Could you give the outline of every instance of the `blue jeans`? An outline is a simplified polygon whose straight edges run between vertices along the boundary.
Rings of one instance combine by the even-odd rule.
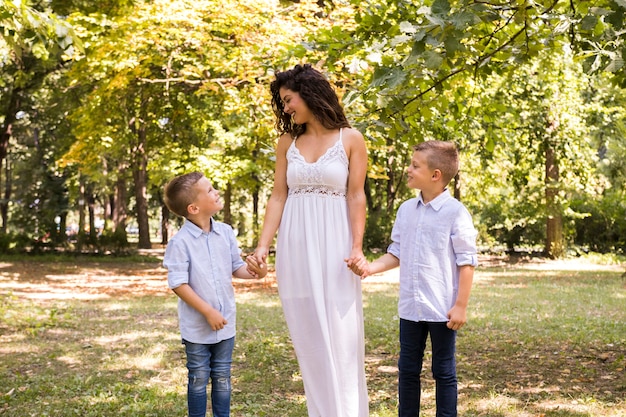
[[[418,417],[420,410],[421,388],[420,374],[422,370],[423,358],[428,334],[430,334],[432,349],[432,371],[436,384],[436,417],[457,417],[457,383],[455,353],[456,332],[448,328],[445,322],[417,322],[400,319],[400,354],[398,363],[399,373],[399,417]]]
[[[186,350],[188,374],[188,411],[189,417],[205,417],[207,406],[207,389],[209,378],[211,379],[211,398],[213,417],[230,417],[231,381],[230,377],[232,358],[232,354],[234,347],[234,337],[215,344],[197,344],[183,340]]]

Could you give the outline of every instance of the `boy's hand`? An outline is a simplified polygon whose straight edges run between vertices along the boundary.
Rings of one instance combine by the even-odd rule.
[[[467,318],[466,309],[460,306],[454,305],[450,310],[447,315],[449,319],[447,323],[447,327],[452,330],[458,330],[462,328],[467,322]]]
[[[217,309],[212,309],[206,313],[205,317],[212,330],[215,331],[223,329],[228,322]]]

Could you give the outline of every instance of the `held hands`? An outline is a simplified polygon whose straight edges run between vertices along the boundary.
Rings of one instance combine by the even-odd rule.
[[[267,264],[266,260],[269,253],[269,248],[261,246],[259,246],[252,255],[250,255],[246,258],[247,268],[248,272],[252,275],[257,278],[263,278],[267,273]]]
[[[266,276],[268,271],[267,268],[267,263],[265,262],[260,263],[254,255],[250,255],[246,257],[247,271],[253,276],[257,278],[262,278]]]
[[[364,279],[371,274],[370,270],[370,266],[368,262],[364,256],[361,251],[361,253],[352,253],[350,258],[344,259],[346,263],[348,268],[351,269],[354,274],[359,275],[363,279]]]

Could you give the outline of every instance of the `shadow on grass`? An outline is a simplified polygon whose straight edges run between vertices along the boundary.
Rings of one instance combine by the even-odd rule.
[[[65,267],[44,264],[0,267],[0,415],[100,416],[183,416],[186,412],[186,374],[184,354],[177,325],[176,298],[166,287],[164,271],[153,265],[129,266],[125,265]],[[625,288],[618,273],[574,271],[532,271],[513,269],[479,269],[469,310],[469,324],[458,334],[459,410],[462,416],[527,417],[610,417],[626,415],[626,381],[624,377],[626,342]],[[233,416],[307,416],[301,380],[274,283],[266,280],[241,283],[236,281],[238,306],[238,332],[233,365]],[[363,283],[366,338],[366,368],[372,417],[396,416],[398,338],[397,283]],[[430,351],[426,352],[422,404],[423,416],[434,416],[434,384],[430,372]]]
[[[0,385],[4,387],[0,401],[0,414],[12,415],[103,416],[123,415],[162,416],[185,415],[185,396],[179,388],[162,382],[170,382],[177,374],[169,364],[183,361],[181,350],[173,347],[177,345],[175,313],[175,304],[170,301],[163,309],[163,297],[138,297],[131,300],[77,300],[54,303],[47,302],[43,308],[36,305],[37,301],[15,302],[10,305],[3,303],[3,308],[21,316],[2,322],[2,364],[0,368]],[[54,317],[49,313],[54,307]]]
[[[625,369],[626,339],[626,292],[619,273],[607,271],[560,271],[530,272],[526,270],[477,270],[470,308],[468,325],[458,333],[457,350],[459,385],[459,410],[463,416],[626,416],[626,386]],[[379,285],[365,291],[365,316],[368,351],[375,366],[368,366],[368,382],[373,408],[394,409],[397,383],[397,369],[393,372],[398,356],[397,284]],[[434,384],[430,370],[431,353],[428,347],[424,363],[422,407],[426,413],[434,413]],[[377,398],[384,387],[393,394],[391,398]]]

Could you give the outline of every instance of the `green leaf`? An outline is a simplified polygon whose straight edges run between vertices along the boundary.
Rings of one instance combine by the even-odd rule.
[[[439,69],[442,64],[443,60],[443,57],[439,54],[434,51],[427,51],[423,54],[424,58],[426,67],[430,69]]]
[[[486,143],[485,144],[485,149],[491,153],[493,153],[496,144],[494,139],[492,130],[490,127],[489,130],[486,140],[487,139]]]
[[[480,18],[476,14],[466,10],[454,13],[450,20],[455,28],[461,30],[473,25],[480,23]]]
[[[449,0],[435,0],[432,5],[431,8],[432,13],[436,15],[443,16],[448,14],[450,10],[450,5],[448,1]]]
[[[614,55],[610,62],[605,69],[607,71],[612,72],[616,72],[624,67],[624,59],[620,56],[616,54],[617,55]]]
[[[597,23],[598,19],[596,16],[592,15],[587,15],[582,19],[581,24],[581,28],[586,31],[590,31],[594,29]]]
[[[570,27],[572,23],[570,19],[568,18],[564,18],[555,26],[554,30],[554,34],[562,34],[567,32]]]
[[[597,23],[593,31],[593,34],[596,36],[602,35],[604,32],[606,28],[606,27],[605,23],[600,19],[598,19]]]
[[[456,36],[450,34],[444,39],[444,43],[447,55],[451,58],[459,51],[464,51],[464,45],[460,42],[460,38]]]

